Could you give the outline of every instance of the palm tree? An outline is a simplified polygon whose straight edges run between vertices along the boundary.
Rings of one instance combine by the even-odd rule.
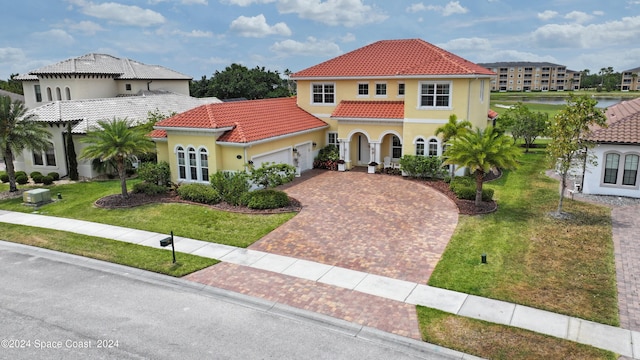
[[[127,119],[115,119],[108,121],[106,120],[98,121],[98,128],[94,130],[89,131],[86,138],[81,139],[82,142],[90,144],[82,151],[81,158],[86,159],[92,159],[97,158],[104,162],[113,160],[116,164],[117,170],[121,184],[122,196],[127,197],[126,175],[125,168],[126,161],[131,155],[151,152],[155,149],[155,145],[140,128],[130,127]]]
[[[50,145],[48,139],[52,136],[46,129],[44,124],[37,122],[33,114],[27,114],[27,110],[23,103],[17,100],[12,102],[11,98],[3,95],[0,99],[0,152],[5,164],[10,186],[10,192],[17,191],[15,175],[15,170],[13,162],[14,154],[18,154],[27,148],[37,151],[45,151]]]
[[[521,153],[520,149],[516,146],[510,138],[491,126],[483,130],[477,127],[476,131],[466,131],[454,138],[450,147],[448,147],[445,153],[447,159],[444,163],[451,164],[457,164],[461,166],[468,167],[475,176],[476,182],[476,188],[475,205],[478,206],[482,203],[482,187],[485,174],[494,168],[509,169],[515,168],[518,164],[517,159]]]
[[[442,149],[443,155],[445,151],[446,145],[450,140],[463,133],[471,129],[472,125],[469,121],[465,120],[458,122],[456,114],[451,114],[447,123],[442,126],[437,128],[435,134],[437,136],[442,134]],[[451,176],[453,176],[454,170],[452,165],[449,170]]]

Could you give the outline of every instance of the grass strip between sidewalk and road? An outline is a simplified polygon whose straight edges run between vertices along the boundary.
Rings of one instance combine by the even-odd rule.
[[[1,223],[2,231],[0,240],[4,240],[53,250],[128,266],[176,277],[181,277],[201,269],[217,264],[218,260],[181,253],[176,253],[176,264],[173,263],[171,251],[164,250],[113,240],[60,231],[27,226]]]

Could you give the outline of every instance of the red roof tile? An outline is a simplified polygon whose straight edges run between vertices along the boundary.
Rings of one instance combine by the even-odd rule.
[[[491,109],[489,109],[488,112],[488,119],[491,120],[492,120],[498,117],[499,114],[495,111]]]
[[[608,107],[605,113],[607,120],[608,128],[595,128],[587,137],[589,140],[601,143],[612,143],[635,144],[640,144],[640,97],[632,100],[624,101]]]
[[[232,127],[233,128],[218,138],[218,142],[246,143],[299,132],[327,127],[326,123],[298,107],[295,97],[258,100],[251,100],[203,105],[159,122],[155,126],[162,128],[220,129]]]
[[[164,130],[153,130],[146,136],[153,138],[166,138],[167,136],[166,131]]]
[[[357,118],[380,119],[404,119],[404,101],[341,101],[332,114],[331,117],[340,118]]]
[[[402,40],[385,40],[376,42],[298,72],[292,74],[292,78],[329,78],[352,77],[378,77],[424,75],[496,75],[487,69],[420,39],[404,39]]]

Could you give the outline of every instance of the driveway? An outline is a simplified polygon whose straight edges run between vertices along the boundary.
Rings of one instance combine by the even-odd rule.
[[[304,177],[287,186],[285,190],[290,196],[299,200],[303,206],[302,211],[292,219],[251,246],[251,249],[274,253],[413,282],[426,283],[443,252],[457,224],[458,214],[456,205],[444,195],[428,187],[398,176],[375,175],[357,171],[339,172],[313,170],[306,173]]]

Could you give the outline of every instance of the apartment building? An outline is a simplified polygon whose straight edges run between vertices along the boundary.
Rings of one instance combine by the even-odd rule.
[[[640,75],[640,67],[632,69],[623,71],[621,79],[621,91],[635,91],[640,90],[640,82],[637,75]]]
[[[482,66],[492,71],[497,74],[491,80],[491,91],[561,91],[578,90],[580,87],[580,79],[581,73],[578,71],[568,70],[566,66],[547,62],[496,62],[494,63],[479,63],[478,65]]]

